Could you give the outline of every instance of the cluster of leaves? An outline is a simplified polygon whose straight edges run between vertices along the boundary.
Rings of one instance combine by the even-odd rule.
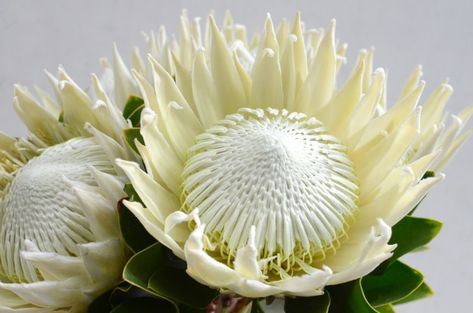
[[[187,275],[185,262],[175,257],[171,251],[152,238],[133,214],[120,202],[118,206],[119,220],[124,241],[132,254],[123,272],[124,281],[120,285],[104,294],[93,302],[89,308],[89,313],[111,312],[116,313],[139,312],[188,313],[207,312],[207,308],[219,296],[218,291],[200,284]],[[291,313],[393,313],[395,305],[417,300],[430,296],[432,292],[421,273],[400,261],[399,258],[409,252],[424,248],[440,231],[441,223],[435,220],[411,216],[414,210],[392,228],[391,244],[398,244],[393,256],[369,275],[347,283],[326,287],[324,295],[315,297],[286,297],[284,304],[284,312]],[[135,148],[134,140],[142,140],[139,134],[139,116],[143,106],[143,100],[131,96],[124,110],[124,116],[132,122],[133,127],[125,131],[130,146]],[[141,201],[132,186],[128,184],[124,188],[131,201]],[[253,303],[251,313],[265,313],[259,303],[262,299],[252,299]],[[429,172],[424,177],[431,177],[435,173]]]

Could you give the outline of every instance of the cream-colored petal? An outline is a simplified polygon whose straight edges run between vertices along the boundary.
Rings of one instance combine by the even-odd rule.
[[[175,255],[182,259],[185,259],[183,250],[175,240],[164,232],[164,226],[148,209],[143,207],[140,203],[127,201],[126,200],[122,203],[134,214],[149,233],[156,239],[161,243],[167,247],[172,250]]]
[[[0,312],[15,312],[13,308],[23,307],[24,308],[28,303],[26,302],[21,298],[12,292],[7,290],[1,289],[0,290]],[[3,307],[6,306],[8,307]]]
[[[360,102],[362,95],[364,71],[365,71],[365,62],[366,52],[364,51],[360,53],[359,60],[350,77],[344,87],[340,89],[337,93],[322,110],[316,116],[328,127],[332,134],[333,134],[339,138],[346,136],[346,128],[348,121],[356,107]]]
[[[142,112],[141,121],[141,128],[140,132],[143,137],[149,157],[147,163],[153,167],[147,170],[157,173],[164,182],[167,188],[171,190],[174,194],[178,195],[181,182],[180,176],[183,169],[183,164],[175,151],[161,132],[158,125],[160,124],[157,119],[156,113],[146,107]]]
[[[265,26],[265,31],[258,54],[252,69],[252,83],[249,104],[251,108],[263,108],[270,107],[280,109],[284,107],[284,100],[281,69],[279,61],[279,48],[271,19],[268,15]]]
[[[385,78],[385,73],[383,69],[377,69],[374,74],[371,84],[363,97],[361,101],[353,113],[348,123],[348,127],[346,129],[346,133],[342,136],[346,138],[346,142],[351,145],[351,137],[355,134],[361,129],[367,125],[373,117],[376,111],[376,107],[378,104],[380,102],[383,90]]]
[[[301,87],[297,95],[296,106],[298,112],[302,112],[310,116],[314,116],[321,109],[325,106],[332,97],[335,88],[336,74],[336,62],[335,39],[334,35],[335,27],[335,20],[332,20],[328,30],[321,43],[316,57],[309,70],[307,78]]]
[[[400,98],[403,98],[413,92],[419,86],[420,82],[420,80],[423,74],[421,65],[418,65],[415,69],[411,74],[406,82],[406,83],[400,95]]]
[[[31,132],[34,133],[42,139],[48,141],[49,145],[63,140],[61,128],[58,123],[57,118],[40,105],[29,95],[25,89],[17,85],[16,84],[15,89],[14,107],[16,112]]]
[[[115,101],[116,105],[120,108],[124,107],[128,98],[133,95],[138,95],[138,90],[135,82],[119,53],[116,45],[114,45],[113,58],[114,87],[114,93]]]
[[[248,242],[246,246],[238,249],[234,264],[236,272],[244,277],[248,279],[255,279],[257,280],[261,278],[262,274],[257,260],[258,252],[256,248],[255,241],[255,228],[253,225],[250,229],[250,233],[248,238]]]
[[[295,55],[295,44],[298,37],[292,35],[287,38],[287,42],[283,51],[281,58],[281,67],[282,83],[284,94],[284,104],[286,109],[291,112],[295,111],[296,107],[296,93],[298,88],[296,76],[297,74],[296,70]]]
[[[51,312],[49,308],[29,307],[31,308],[25,307],[18,306],[16,309],[14,305],[9,305],[9,302],[5,302],[7,301],[0,295],[0,313],[49,313]],[[55,310],[54,312],[61,313],[65,313],[70,311],[68,310]],[[2,306],[5,305],[7,306]]]
[[[211,15],[208,20],[211,39],[209,52],[210,54],[210,67],[219,96],[219,100],[225,108],[224,111],[226,114],[236,112],[239,108],[246,107],[248,102],[246,98],[244,89],[237,69],[224,37],[218,28],[213,17]]]
[[[397,202],[394,206],[392,211],[386,216],[385,220],[388,225],[394,225],[398,222],[410,212],[426,195],[432,188],[436,184],[443,180],[445,176],[441,173],[439,176],[425,179],[421,180],[418,184],[409,189]]]
[[[44,281],[25,284],[3,283],[0,282],[0,289],[8,290],[16,294],[27,302],[42,307],[57,308],[68,307],[72,303],[84,303],[84,307],[88,300],[79,288],[81,282],[74,278],[70,278],[62,281]]]
[[[370,121],[365,128],[360,131],[360,136],[358,141],[356,147],[360,147],[370,141],[382,131],[389,133],[396,129],[411,116],[415,109],[426,83],[422,82],[411,94],[410,94],[399,101],[388,111],[384,114]]]
[[[271,284],[285,290],[286,293],[291,295],[307,297],[315,296],[323,294],[323,288],[329,280],[332,274],[331,268],[325,267],[321,270],[313,268],[311,273],[299,276],[296,276]]]
[[[328,281],[328,285],[332,285],[344,283],[361,277],[369,273],[373,270],[380,264],[391,256],[396,245],[387,245],[391,236],[391,228],[379,218],[377,224],[373,226],[371,230],[364,240],[358,242],[359,246],[355,249],[352,247],[347,247],[347,243],[341,246],[337,253],[335,258],[331,258],[326,261],[326,265],[330,267],[334,273]],[[335,263],[340,260],[348,260],[352,263],[349,265],[344,264],[341,266]]]
[[[115,140],[119,140],[122,135],[122,130],[127,128],[127,123],[124,118],[121,112],[109,98],[105,91],[105,90],[97,76],[93,74],[92,77],[92,84],[97,98],[97,102],[93,108],[96,113],[101,114],[97,118],[101,126],[109,136],[112,136]]]
[[[306,55],[306,49],[304,39],[304,28],[303,24],[301,20],[301,15],[299,11],[296,15],[293,25],[292,32],[296,37],[294,48],[294,57],[296,73],[296,85],[300,87],[307,78],[308,72],[308,67]]]
[[[432,169],[435,171],[439,171],[443,169],[446,165],[446,164],[454,155],[458,150],[473,133],[473,129],[470,129],[470,130],[466,132],[462,135],[455,139],[455,140],[451,145],[447,151],[443,154],[438,162],[439,163],[433,164]]]
[[[205,53],[202,49],[196,52],[192,73],[192,85],[193,95],[195,100],[197,113],[200,120],[205,129],[214,125],[216,122],[224,117],[224,108],[223,103],[220,102],[218,96],[218,92],[215,86],[215,82],[208,68],[205,58]]]
[[[108,158],[112,163],[116,171],[120,174],[120,169],[112,161],[116,158],[122,158],[127,159],[131,158],[129,152],[121,145],[112,138],[107,135],[96,128],[87,122],[86,122],[84,126],[85,131],[89,134],[93,135],[98,144],[102,146],[104,151]]]
[[[121,273],[126,261],[125,252],[120,239],[116,238],[116,239],[86,243],[79,246],[81,258],[86,269],[92,280],[96,285],[92,287],[96,288],[96,290],[86,290],[89,292],[98,292],[108,287],[111,281],[119,281],[121,277]],[[113,263],[109,261],[113,259]]]
[[[116,176],[102,172],[93,167],[90,167],[90,170],[94,177],[94,178],[98,185],[98,189],[99,193],[109,201],[109,203],[113,203],[119,199],[126,197],[126,194],[123,189],[123,183],[119,180],[118,180]]]
[[[182,93],[185,98],[187,102],[194,112],[196,112],[195,102],[193,95],[192,78],[190,68],[183,65],[179,59],[172,53],[172,58],[174,66],[175,72],[176,77],[175,78],[177,86]]]
[[[64,280],[71,277],[87,278],[87,273],[82,260],[78,257],[66,256],[51,252],[41,252],[34,243],[27,240],[25,244],[27,250],[21,253],[22,258],[32,264],[35,268],[39,270],[42,276],[46,280]],[[83,284],[90,283],[84,280]]]
[[[198,213],[197,209],[189,214],[187,214],[181,211],[176,211],[172,213],[167,216],[164,225],[164,232],[175,240],[181,243],[186,241],[189,236],[190,232],[187,222],[191,221],[195,219]]]
[[[188,266],[187,273],[196,280],[203,284],[217,288],[225,288],[243,296],[254,298],[257,297],[265,297],[271,295],[282,293],[282,290],[259,281],[255,280],[246,279],[235,271],[224,264],[217,261],[206,253],[204,249],[203,242],[205,224],[201,224],[193,231],[186,242],[184,249],[185,253],[185,258]]]
[[[453,92],[453,88],[448,84],[444,83],[434,90],[427,100],[423,106],[423,114],[421,118],[421,125],[422,129],[428,129],[434,124],[439,123],[442,119],[444,115],[444,110],[447,102]]]
[[[386,139],[382,140],[376,145],[369,150],[361,149],[357,150],[351,155],[357,171],[357,175],[360,181],[360,185],[364,192],[370,191],[379,184],[399,161],[410,145],[416,137],[417,133],[417,115],[412,115],[409,121],[403,125],[396,131],[386,137]]]
[[[130,180],[141,199],[159,221],[163,225],[167,216],[180,208],[179,202],[176,196],[161,186],[153,180],[144,172],[140,169],[137,163],[121,160],[116,160],[117,164],[122,168]]]
[[[120,237],[120,231],[118,225],[118,221],[116,218],[116,207],[99,194],[97,190],[89,191],[75,186],[74,190],[78,203],[81,207],[87,219],[90,228],[96,240],[106,240]]]
[[[74,84],[69,81],[62,80],[64,81],[60,81],[59,86],[61,93],[61,97],[63,105],[64,115],[64,121],[79,130],[82,130],[85,124],[85,123],[89,123],[95,127],[99,127],[97,119],[92,109],[91,102],[90,98],[81,90]]]
[[[155,88],[158,101],[160,115],[165,126],[172,145],[181,159],[185,161],[187,149],[194,143],[194,137],[203,131],[202,125],[182,95],[169,74],[156,61],[151,59],[154,76]]]
[[[283,108],[283,101],[284,99],[280,65],[277,52],[269,48],[265,48],[257,58],[253,68],[252,79],[252,83],[249,106],[253,108],[265,108],[270,107],[279,109]]]

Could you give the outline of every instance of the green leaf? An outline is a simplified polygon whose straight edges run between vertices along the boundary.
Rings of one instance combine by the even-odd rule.
[[[140,251],[157,242],[146,230],[140,222],[129,209],[124,206],[122,201],[119,201],[118,206],[119,223],[122,236],[124,241],[130,250],[135,253]]]
[[[135,143],[135,139],[137,139],[141,144],[145,144],[142,136],[140,132],[140,128],[136,127],[133,128],[130,128],[123,130],[125,139],[130,148],[137,153],[139,153]]]
[[[155,271],[157,266],[159,266],[159,260],[161,256],[162,245],[158,242],[132,256],[125,266],[123,273],[123,278],[132,285],[140,288],[156,296],[167,300],[173,304],[175,308],[175,312],[180,312],[175,302],[162,296],[148,287],[148,283]]]
[[[252,303],[252,305],[250,313],[265,313],[260,304],[258,300],[253,300]]]
[[[424,282],[419,286],[419,287],[406,297],[394,303],[396,305],[414,301],[422,299],[429,297],[433,295],[433,292],[431,288]]]
[[[374,306],[380,306],[401,300],[409,295],[421,285],[423,281],[423,274],[399,261],[396,261],[388,266],[382,275],[368,275],[362,278],[362,286],[366,297],[370,304]]]
[[[216,290],[200,284],[188,275],[185,270],[186,266],[184,262],[173,255],[171,251],[163,246],[158,247],[160,248],[155,248],[156,252],[156,265],[154,274],[149,279],[148,287],[160,295],[193,308],[205,308],[218,294]]]
[[[135,96],[130,96],[127,100],[126,104],[125,104],[123,112],[123,116],[126,120],[130,120],[133,126],[134,127],[138,127],[140,124],[140,119],[141,111],[143,110],[144,106],[144,101],[142,98]]]
[[[62,110],[59,115],[58,118],[58,122],[63,123],[64,123],[64,110]]]
[[[390,244],[397,244],[397,246],[392,257],[388,261],[390,264],[403,255],[413,250],[428,244],[431,240],[437,236],[441,229],[442,223],[438,221],[431,219],[406,216],[392,228],[392,235],[390,240]]]
[[[111,293],[111,291],[109,290],[92,301],[92,302],[89,306],[87,312],[90,313],[99,313],[110,312],[113,308],[109,300]]]
[[[129,261],[125,267],[123,275],[125,280],[131,284],[141,288],[159,297],[170,301],[175,304],[176,310],[179,311],[177,303],[180,303],[183,311],[190,312],[192,308],[196,309],[205,308],[214,298],[217,294],[216,290],[211,289],[206,286],[199,284],[186,273],[186,264],[175,256],[171,251],[159,243],[156,243],[134,255]],[[183,308],[182,305],[189,306],[189,309]]]
[[[330,297],[328,293],[324,293],[324,294],[320,296],[308,297],[296,297],[292,298],[288,297],[285,298],[284,311],[287,313],[328,313],[331,301]]]
[[[426,171],[422,178],[423,179],[432,178],[430,177],[435,177],[436,175],[434,171],[430,170]]]
[[[138,312],[143,313],[153,313],[157,312],[162,313],[175,313],[176,311],[175,307],[169,302],[154,298],[145,297],[141,298],[128,299],[126,300],[111,311],[111,313],[134,313]],[[102,311],[101,313],[109,312],[107,311]]]
[[[130,201],[139,202],[143,203],[142,202],[139,196],[131,183],[126,183],[123,189],[126,194],[127,194],[129,202]]]
[[[385,305],[380,307],[376,307],[376,309],[378,312],[379,313],[395,313],[393,306],[390,304]]]
[[[327,287],[325,291],[329,293],[331,299],[331,303],[328,313],[378,313],[368,302],[366,298],[362,288],[360,279],[343,284],[334,286]]]

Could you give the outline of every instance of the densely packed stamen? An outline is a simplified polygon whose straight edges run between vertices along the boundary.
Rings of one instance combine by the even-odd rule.
[[[189,156],[183,174],[183,209],[188,212],[198,207],[200,218],[206,225],[206,235],[209,241],[209,248],[223,260],[231,264],[239,248],[246,245],[252,224],[256,226],[256,243],[260,259],[269,259],[265,272],[294,272],[300,270],[301,264],[313,264],[329,250],[337,246],[338,242],[344,234],[357,207],[358,188],[352,164],[347,156],[345,147],[334,137],[329,134],[320,121],[300,113],[290,113],[285,110],[265,109],[240,109],[239,113],[230,115],[196,138],[196,144],[189,149]]]
[[[10,183],[8,193],[0,204],[0,252],[0,274],[7,277],[11,282],[33,282],[41,279],[35,269],[21,258],[20,252],[25,249],[25,239],[29,240],[36,244],[41,251],[55,252],[61,255],[79,255],[77,244],[94,241],[94,236],[90,229],[83,210],[77,201],[74,192],[74,184],[86,188],[96,185],[92,172],[91,167],[103,172],[114,173],[113,165],[107,158],[102,148],[91,139],[78,138],[48,148],[39,156],[30,160],[27,164],[18,169]]]

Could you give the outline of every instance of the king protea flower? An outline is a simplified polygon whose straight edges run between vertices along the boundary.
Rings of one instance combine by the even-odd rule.
[[[264,297],[274,295],[314,296],[322,294],[324,286],[343,283],[366,275],[391,256],[396,246],[390,245],[391,227],[409,212],[444,175],[439,172],[471,132],[460,134],[460,130],[472,112],[472,107],[454,117],[449,127],[445,126],[444,106],[452,90],[448,84],[442,84],[421,107],[417,105],[424,87],[420,68],[416,69],[397,102],[388,109],[385,105],[385,74],[382,68],[372,71],[372,51],[362,51],[350,77],[340,88],[337,83],[337,71],[344,61],[345,46],[336,46],[334,20],[326,30],[306,30],[298,14],[292,27],[284,20],[275,31],[270,16],[266,21],[264,33],[255,35],[249,44],[243,25],[234,25],[229,17],[221,30],[209,16],[206,32],[201,32],[198,21],[189,21],[184,15],[179,41],[168,40],[164,31],[148,36],[150,69],[142,65],[133,72],[144,97],[146,108],[141,112],[141,132],[145,144],[136,143],[145,164],[144,169],[136,162],[118,161],[144,203],[124,202],[152,235],[187,263],[187,273],[202,284],[247,297]],[[435,176],[422,179],[428,169],[437,172]]]
[[[31,133],[27,138],[14,139],[0,133],[0,312],[84,312],[91,300],[118,282],[126,259],[124,245],[121,240],[116,213],[116,202],[124,196],[123,189],[125,178],[113,162],[115,158],[135,159],[124,143],[121,131],[128,126],[120,111],[125,99],[113,94],[113,89],[103,87],[102,81],[94,75],[92,79],[95,94],[92,98],[77,86],[61,67],[57,77],[49,75],[58,99],[54,101],[41,90],[37,91],[42,100],[42,105],[23,87],[16,86],[13,106]],[[117,53],[113,68],[106,68],[106,77],[112,78],[116,89],[123,90],[135,88]]]

